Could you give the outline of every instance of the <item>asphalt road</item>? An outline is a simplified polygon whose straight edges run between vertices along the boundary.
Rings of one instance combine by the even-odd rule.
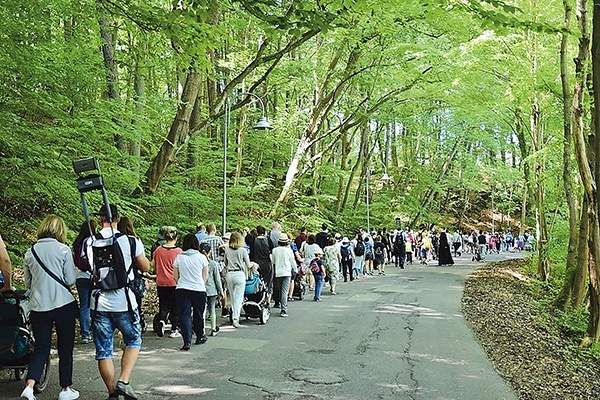
[[[159,338],[150,332],[144,334],[142,352],[133,374],[132,385],[142,399],[401,399],[516,399],[515,395],[494,370],[461,314],[461,299],[464,281],[477,266],[467,255],[456,259],[457,264],[451,267],[409,265],[404,271],[388,265],[385,276],[364,277],[357,281],[339,284],[336,296],[330,295],[326,288],[319,304],[308,299],[292,302],[288,307],[289,318],[281,318],[276,311],[265,325],[260,325],[256,319],[242,320],[245,329],[235,329],[221,319],[221,332],[203,345],[193,345],[189,352],[180,351],[181,339]],[[93,344],[76,344],[74,388],[80,391],[82,400],[107,399],[106,393],[96,367]],[[8,370],[0,374],[0,398],[17,399],[24,384],[10,379]],[[37,396],[39,400],[56,399],[58,392],[57,360],[53,359],[50,381],[45,391]],[[513,253],[487,257],[493,260],[519,256]]]

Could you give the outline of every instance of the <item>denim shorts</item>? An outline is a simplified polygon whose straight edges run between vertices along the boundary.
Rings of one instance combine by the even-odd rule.
[[[133,309],[134,319],[132,323],[132,313],[128,311],[122,312],[95,312],[93,320],[93,337],[96,350],[96,360],[111,359],[113,352],[113,336],[115,330],[119,330],[122,334],[124,343],[126,348],[140,348],[142,343],[141,336],[140,321],[138,311]]]

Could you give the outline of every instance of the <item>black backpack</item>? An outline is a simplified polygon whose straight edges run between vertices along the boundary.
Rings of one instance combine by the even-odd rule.
[[[126,266],[121,248],[118,243],[118,238],[125,235],[118,233],[106,239],[99,233],[94,236],[92,243],[93,259],[92,282],[92,288],[107,291],[115,290],[127,287],[130,283],[129,276],[133,266],[133,262],[129,267]],[[132,253],[132,261],[135,255]]]
[[[341,257],[342,255],[342,260],[346,261],[350,260],[351,256],[351,253],[349,245],[343,245],[340,247]]]
[[[358,256],[363,256],[365,253],[365,246],[363,242],[362,241],[358,241],[355,250],[355,255]]]
[[[384,255],[383,250],[381,246],[377,245],[375,248],[375,255],[379,257],[383,256]]]

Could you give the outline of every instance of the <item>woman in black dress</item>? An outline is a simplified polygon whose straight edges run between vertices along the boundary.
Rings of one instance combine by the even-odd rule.
[[[450,265],[454,264],[448,239],[448,233],[444,230],[440,235],[439,242],[439,246],[438,265],[441,266],[446,265]]]

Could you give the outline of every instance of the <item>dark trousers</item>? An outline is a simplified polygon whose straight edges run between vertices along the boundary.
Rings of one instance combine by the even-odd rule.
[[[160,320],[166,320],[168,315],[172,326],[171,328],[172,330],[177,329],[179,320],[179,308],[178,310],[176,295],[175,296],[176,287],[163,287],[157,286],[157,292],[159,300],[159,315]]]
[[[206,305],[207,296],[205,292],[194,291],[185,289],[177,289],[176,292],[177,300],[179,308],[179,322],[181,327],[181,331],[184,343],[191,343],[192,337],[192,332],[196,333],[197,338],[204,336],[204,312]]]
[[[35,344],[34,351],[30,359],[27,378],[39,382],[44,365],[50,354],[53,324],[56,326],[58,354],[59,356],[59,381],[61,387],[67,387],[72,385],[73,360],[73,352],[75,336],[75,322],[78,312],[77,303],[74,301],[66,305],[53,310],[42,312],[31,311],[30,314],[31,325],[35,340]]]
[[[267,265],[262,265],[264,266],[259,267],[259,273],[264,282],[267,287],[268,293],[273,293],[273,289],[274,273],[273,269],[271,265],[265,266]]]
[[[353,263],[352,259],[344,260],[343,258],[341,263],[344,282],[347,282],[348,273],[349,275],[350,281],[354,281],[353,274]]]

